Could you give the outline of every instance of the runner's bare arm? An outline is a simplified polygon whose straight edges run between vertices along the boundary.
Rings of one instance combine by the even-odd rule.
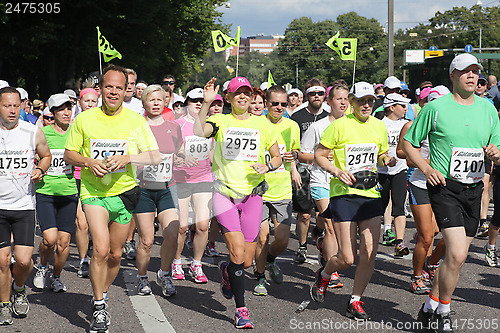
[[[331,149],[326,147],[321,144],[320,143],[317,147],[314,155],[316,163],[323,169],[331,174],[336,177],[343,182],[348,185],[352,185],[352,183],[356,181],[355,177],[348,171],[344,171],[337,167],[331,162],[329,158],[329,154],[331,153]]]
[[[161,155],[158,149],[149,151],[142,152],[136,155],[114,155],[109,157],[107,161],[107,165],[110,171],[114,171],[123,167],[130,163],[132,165],[137,166],[154,165],[158,165],[161,161]]]
[[[403,150],[403,140],[405,135],[413,122],[414,121],[408,121],[403,127],[400,133],[400,135],[397,148],[397,157],[399,158],[406,159],[406,160],[408,167],[417,168],[416,164],[409,158],[408,158]],[[429,159],[425,159],[426,163],[430,163]],[[419,152],[422,149],[418,148]]]
[[[491,143],[487,146],[483,146],[483,148],[487,157],[493,162],[497,165],[500,165],[500,160],[499,162],[500,156],[500,150],[493,144]]]
[[[206,123],[207,116],[210,106],[212,102],[215,98],[219,90],[219,86],[215,86],[215,82],[216,78],[213,78],[209,81],[208,81],[204,88],[204,100],[201,108],[195,120],[193,131],[195,135],[202,137],[208,137],[212,134],[214,129],[211,124]]]
[[[390,157],[387,152],[386,152],[379,155],[377,160],[378,164],[384,166],[388,166],[392,167],[396,165],[397,163],[397,159],[394,157]]]
[[[269,162],[273,167],[275,169],[279,167],[282,163],[282,159],[279,151],[279,147],[277,142],[275,142],[268,150],[271,156],[271,160]],[[251,166],[257,173],[262,174],[263,174],[270,171],[269,167],[267,165],[263,165],[263,164],[259,162],[252,165]]]
[[[35,183],[41,181],[48,168],[49,168],[51,163],[52,157],[44,132],[40,129],[38,129],[36,135],[35,139],[36,149],[36,154],[39,156],[40,160],[38,164],[36,169],[34,169],[31,175],[31,180]],[[42,168],[43,172],[40,170]]]
[[[404,139],[403,142],[403,150],[405,153],[414,163],[425,175],[428,182],[433,186],[440,184],[446,186],[446,181],[444,176],[438,171],[432,168],[421,155],[417,147],[415,147],[408,141]]]
[[[100,177],[104,176],[108,172],[108,168],[103,162],[103,161],[82,156],[80,153],[66,149],[63,157],[65,162],[72,165],[80,167],[87,167],[91,169],[95,176]]]

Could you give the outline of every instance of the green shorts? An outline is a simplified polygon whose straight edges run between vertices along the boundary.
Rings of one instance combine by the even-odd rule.
[[[133,211],[127,209],[121,198],[118,196],[112,196],[110,197],[101,197],[89,198],[82,200],[82,205],[86,204],[91,205],[101,206],[105,208],[109,213],[109,222],[114,221],[120,224],[127,225],[131,220]]]

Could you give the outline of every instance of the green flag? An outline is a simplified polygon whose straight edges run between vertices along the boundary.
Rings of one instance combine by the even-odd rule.
[[[271,88],[273,86],[277,85],[274,80],[272,76],[271,72],[269,69],[268,76],[267,85],[267,89]]]
[[[122,59],[122,55],[112,46],[100,32],[99,28],[97,25],[98,43],[98,51],[102,53],[105,62],[108,62],[113,59],[117,57],[117,58]]]
[[[357,38],[339,38],[339,31],[337,34],[328,40],[325,44],[340,55],[341,60],[351,60],[356,61],[357,42]]]
[[[239,47],[240,43],[241,30],[239,26],[238,27],[237,32],[235,38],[229,37],[219,30],[212,31],[212,39],[215,52],[218,52],[223,51],[230,47],[234,45],[234,46]]]

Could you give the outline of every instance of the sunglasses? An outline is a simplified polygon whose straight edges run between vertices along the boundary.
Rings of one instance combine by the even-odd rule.
[[[204,99],[202,98],[197,98],[195,99],[189,99],[190,102],[195,103],[203,103]]]
[[[175,83],[175,81],[164,81],[163,84],[166,85],[174,85]]]
[[[482,81],[484,82],[478,81],[478,85],[485,86],[487,85],[487,82]]]
[[[276,106],[281,105],[283,107],[287,107],[288,105],[288,103],[286,102],[268,102],[274,107],[278,107]]]
[[[321,91],[318,91],[314,92],[309,92],[308,95],[313,96],[324,96],[325,94],[325,92]]]
[[[54,117],[48,116],[44,116],[42,117],[46,120],[54,120]]]

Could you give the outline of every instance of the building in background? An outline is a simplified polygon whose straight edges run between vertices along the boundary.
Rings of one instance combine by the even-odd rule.
[[[279,40],[284,38],[284,36],[276,35],[266,35],[260,34],[260,35],[248,37],[249,38],[241,38],[240,44],[239,48],[240,56],[243,56],[249,53],[249,52],[256,51],[267,55],[275,49],[277,48]],[[226,62],[229,56],[237,56],[237,48],[233,46],[226,50]]]

